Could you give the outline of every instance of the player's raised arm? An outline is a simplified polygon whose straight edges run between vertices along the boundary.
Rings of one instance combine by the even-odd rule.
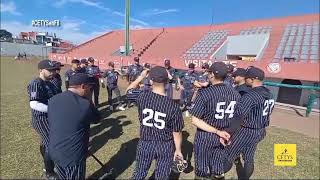
[[[138,78],[129,85],[125,92],[127,95],[128,90],[132,89],[137,87],[141,81],[144,81],[142,80],[146,77],[149,70],[147,68],[145,71],[144,69],[139,77],[138,75]]]

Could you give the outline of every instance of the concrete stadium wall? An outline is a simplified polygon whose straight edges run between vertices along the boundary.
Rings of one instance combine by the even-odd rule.
[[[24,44],[15,43],[5,42],[0,42],[1,51],[1,55],[4,56],[17,56],[18,54],[19,53],[24,54],[24,51],[27,55],[28,56],[48,56],[48,54],[52,52],[52,47],[47,47],[42,45]]]

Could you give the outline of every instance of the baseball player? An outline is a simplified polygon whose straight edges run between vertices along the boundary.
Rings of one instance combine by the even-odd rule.
[[[233,87],[234,83],[234,81],[232,77],[232,74],[234,70],[234,66],[231,64],[227,64],[228,72],[228,73],[224,81],[225,84]]]
[[[86,68],[87,70],[88,63],[87,59],[81,59],[80,62],[80,68],[79,72],[82,73],[86,73]]]
[[[170,98],[165,95],[165,84],[169,80],[167,71],[164,67],[156,66],[151,69],[149,75],[153,86],[152,91],[142,91],[136,100],[138,108],[140,124],[140,138],[137,149],[136,162],[136,167],[133,175],[133,179],[145,179],[146,176],[153,160],[156,159],[155,179],[168,179],[170,174],[173,161],[178,158],[184,158],[181,152],[182,134],[181,132],[184,125],[182,114],[178,104],[177,104]],[[145,77],[147,73],[146,69],[133,83],[129,85],[128,89],[136,87]]]
[[[88,146],[90,134],[89,133],[91,123],[98,123],[100,119],[99,113],[92,103],[91,86],[96,83],[86,74],[82,73],[78,73],[70,77],[68,90],[55,96],[49,101],[48,112],[48,117],[50,130],[49,135],[50,140],[49,143],[49,154],[52,158],[55,164],[57,174],[60,179],[85,179],[86,167],[86,159],[88,155]]]
[[[164,65],[168,72],[168,74],[169,82],[167,83],[165,88],[167,96],[171,98],[173,98],[173,83],[175,82],[176,78],[176,69],[172,67],[171,68],[170,61],[169,59],[165,59]]]
[[[123,111],[124,109],[125,111],[124,107],[121,106],[122,104],[120,91],[118,87],[118,73],[115,71],[113,62],[109,62],[108,67],[109,65],[109,69],[103,74],[103,79],[101,79],[102,84],[106,84],[105,85],[107,89],[108,97],[108,103],[110,107],[110,110],[113,111],[114,107],[114,103],[112,97],[112,93],[113,91],[116,95],[117,102],[115,103],[119,103],[118,109]]]
[[[151,81],[149,76],[147,75],[143,81],[143,90],[146,91],[150,91],[152,90],[152,86]],[[144,65],[144,70],[148,70],[148,72],[151,68],[151,65],[147,63]]]
[[[139,63],[139,60],[140,62],[139,57],[135,57],[134,60],[134,64],[129,66],[128,68],[128,72],[127,77],[129,84],[135,80],[140,74],[143,70],[143,65],[142,67]]]
[[[233,76],[235,87],[234,87],[236,91],[238,91],[241,96],[242,96],[248,92],[251,88],[246,84],[245,80],[246,70],[242,68],[237,68],[235,72],[233,72],[232,76]]]
[[[183,109],[187,108],[188,111],[189,106],[190,107],[192,99],[194,92],[194,84],[197,79],[198,79],[198,75],[195,71],[195,64],[191,63],[188,66],[189,68],[190,69],[179,78],[178,79],[178,89],[181,89],[180,102],[180,106],[184,107],[183,108]],[[187,110],[186,112],[186,116],[188,116],[188,112]]]
[[[197,178],[208,178],[212,177],[216,179],[223,178],[224,176],[224,148],[220,142],[220,138],[227,140],[231,137],[224,129],[229,127],[230,120],[233,116],[235,106],[240,97],[240,95],[231,87],[224,84],[223,82],[227,74],[227,66],[222,62],[216,62],[211,65],[208,77],[212,85],[206,88],[199,89],[193,106],[190,111],[192,118],[192,122],[197,128],[194,141],[195,165],[195,174]]]
[[[99,79],[101,75],[101,72],[98,66],[94,65],[94,58],[90,57],[88,59],[88,65],[86,69],[86,73],[91,77],[94,79],[95,85],[92,86],[92,91],[91,91],[94,97],[94,105],[97,107],[99,104],[99,96],[100,88]]]
[[[195,81],[195,85],[198,89],[199,88],[207,87],[209,84],[208,76],[209,72],[209,65],[208,63],[204,63],[202,66],[202,68],[203,72],[199,75],[197,80]]]
[[[54,169],[54,164],[50,157],[48,153],[49,134],[48,113],[47,115],[48,109],[48,103],[49,99],[58,93],[56,87],[49,81],[52,77],[55,71],[56,71],[56,67],[52,61],[48,60],[43,60],[38,63],[39,77],[35,78],[29,83],[27,87],[27,91],[29,96],[29,102],[32,114],[32,126],[41,138],[40,147],[40,151],[44,161],[45,170],[46,178],[52,178],[55,176]]]
[[[264,72],[260,69],[255,67],[251,67],[247,69],[245,77],[246,79],[246,84],[252,87],[252,90],[243,95],[238,104],[236,105],[234,117],[231,119],[231,123],[230,127],[226,130],[231,136],[228,143],[229,145],[226,149],[227,159],[225,163],[225,170],[226,172],[231,169],[233,161],[242,154],[244,162],[244,166],[238,178],[243,179],[249,179],[253,172],[254,168],[254,156],[256,149],[257,145],[260,141],[264,139],[266,132],[265,128],[269,126],[270,116],[272,112],[275,102],[271,93],[267,88],[263,86]]]
[[[71,76],[77,73],[79,73],[80,68],[79,63],[80,65],[80,61],[77,59],[73,59],[71,62],[71,69],[67,70],[65,73],[65,85],[67,90],[69,86],[69,80]]]
[[[58,93],[61,93],[62,91],[62,80],[60,75],[61,67],[65,66],[63,65],[59,62],[55,61],[52,61],[55,65],[57,69],[56,70],[54,74],[53,73],[53,77],[54,78],[50,79],[50,81],[57,89]]]

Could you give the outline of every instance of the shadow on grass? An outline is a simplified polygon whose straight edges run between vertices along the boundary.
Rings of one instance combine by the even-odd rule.
[[[184,158],[187,162],[188,163],[188,167],[184,170],[184,173],[189,174],[187,173],[191,173],[194,169],[192,165],[191,164],[192,155],[193,151],[193,146],[192,142],[188,141],[188,137],[191,135],[186,131],[184,131],[182,132],[183,138],[182,147],[182,153]],[[179,179],[180,175],[180,173],[177,173],[171,172],[169,179]],[[149,179],[150,180],[156,179],[155,178],[155,172],[153,172],[153,173]]]
[[[101,148],[111,139],[116,139],[120,137],[123,133],[123,126],[126,126],[132,123],[129,121],[121,121],[121,119],[123,119],[127,117],[128,116],[119,116],[116,118],[108,118],[101,121],[100,124],[90,129],[90,137],[95,136],[89,143],[89,150],[90,154],[94,154],[96,152]],[[106,131],[99,135],[97,135],[97,134],[110,127],[110,129]]]
[[[136,149],[138,142],[138,137],[127,142],[122,144],[120,150],[102,167],[97,171],[92,174],[88,179],[115,179],[120,175],[127,169],[129,168],[134,161],[136,156]]]
[[[122,104],[125,104],[127,99],[126,95],[122,95],[121,97],[120,95],[120,100]],[[103,102],[99,104],[99,108],[103,107],[108,106],[108,101],[104,101],[106,102]],[[114,105],[119,105],[119,102],[115,102],[116,100],[116,98],[114,98],[113,97],[112,102],[114,102]]]

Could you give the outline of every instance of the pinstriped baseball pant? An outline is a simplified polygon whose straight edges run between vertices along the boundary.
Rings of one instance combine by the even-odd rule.
[[[60,165],[56,164],[57,174],[59,178],[60,179],[66,179],[70,180],[77,179],[75,180],[81,179],[85,179],[86,171],[86,161],[84,160],[79,164],[74,166],[66,167],[58,166]]]
[[[49,124],[47,118],[40,116],[39,119],[33,118],[32,121],[32,125],[35,130],[39,135],[41,139],[40,146],[40,152],[43,158],[45,168],[47,173],[54,173],[54,164],[50,157],[48,152],[49,134]]]
[[[172,163],[173,163],[174,148],[174,144],[172,140],[168,141],[146,141],[140,140],[137,147],[136,164],[136,166],[135,170],[133,174],[133,179],[145,179],[146,176],[153,160],[156,159],[155,179],[168,179],[170,175]]]
[[[249,179],[253,172],[254,168],[254,157],[257,145],[264,138],[266,134],[265,128],[259,129],[253,129],[245,128],[241,127],[233,136],[232,135],[230,140],[231,142],[230,146],[227,146],[226,151],[226,157],[224,169],[225,172],[228,172],[232,167],[234,160],[241,155],[242,153],[244,162],[244,166],[243,168],[239,170],[238,176],[243,176],[237,178],[244,179]]]
[[[227,146],[226,151],[227,157],[230,162],[233,162],[242,152],[244,159],[245,162],[254,162],[254,156],[256,149],[258,143],[265,137],[266,133],[265,129],[258,129],[240,128],[231,138],[230,140],[231,142],[230,146]]]
[[[195,136],[194,145],[195,170],[195,172],[196,176],[203,177],[208,177],[211,175],[220,175],[224,173],[224,162],[225,156],[224,147],[218,142],[214,142],[218,140],[219,139],[209,139],[208,137],[204,137],[204,132],[197,132]]]

